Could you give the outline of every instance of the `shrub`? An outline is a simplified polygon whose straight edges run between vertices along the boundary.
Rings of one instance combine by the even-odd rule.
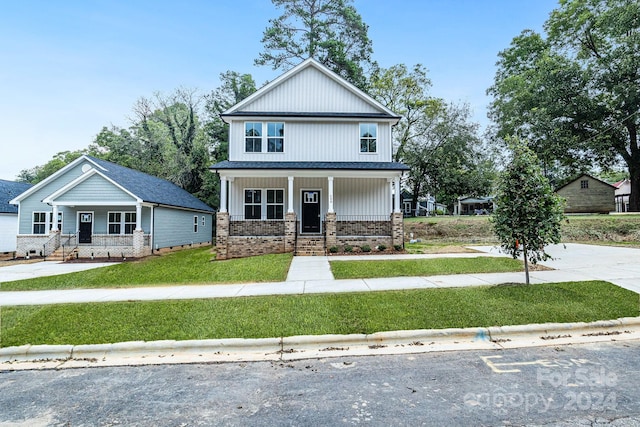
[[[349,245],[345,245],[344,247],[344,251],[348,253],[352,252],[353,250],[353,246]]]
[[[395,243],[394,248],[397,251],[401,251],[402,249],[402,245],[398,244],[396,244]]]
[[[364,252],[371,252],[371,247],[368,245],[363,245],[362,247],[361,245],[361,250]]]
[[[381,245],[378,245],[377,249],[379,250],[377,251],[382,251],[386,250],[386,245],[382,244],[380,244]]]
[[[330,253],[337,253],[339,249],[337,246],[333,246],[329,248]]]

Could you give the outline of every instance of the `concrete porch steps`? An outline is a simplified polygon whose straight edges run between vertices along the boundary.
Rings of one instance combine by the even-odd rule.
[[[315,235],[311,236],[298,236],[296,241],[295,256],[322,256],[326,255],[325,246],[325,239],[323,235]]]
[[[53,253],[46,257],[47,262],[48,261],[56,262],[63,262],[68,260],[75,256],[77,249],[75,249],[69,253],[64,254],[67,258],[63,257],[63,254],[64,250],[61,246],[60,248],[56,249]]]

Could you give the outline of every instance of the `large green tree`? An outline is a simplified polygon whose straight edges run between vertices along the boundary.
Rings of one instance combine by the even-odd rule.
[[[437,201],[452,207],[455,200],[462,195],[483,195],[491,190],[493,178],[493,164],[487,150],[483,149],[482,139],[478,136],[478,124],[471,121],[469,106],[441,102],[438,108],[433,108],[420,119],[418,136],[409,140],[406,145],[402,161],[410,167],[407,183],[411,189],[414,202],[420,197],[429,194],[435,196]]]
[[[526,284],[529,284],[529,262],[535,263],[550,258],[545,251],[545,246],[559,243],[561,238],[560,229],[563,216],[563,205],[561,199],[554,192],[548,180],[543,174],[539,160],[533,151],[523,142],[517,139],[509,139],[509,144],[513,154],[512,160],[499,177],[496,198],[496,208],[491,218],[492,225],[503,250],[515,259],[522,254],[525,265]]]
[[[258,65],[270,65],[275,69],[287,70],[297,63],[308,58],[314,58],[350,82],[362,89],[366,89],[366,68],[371,64],[372,44],[368,36],[368,28],[352,4],[352,0],[272,0],[273,4],[284,12],[277,18],[269,20],[269,26],[265,29],[262,40],[264,50],[254,62]]]
[[[513,40],[510,47],[499,54],[498,69],[493,85],[487,92],[495,97],[490,107],[490,116],[496,124],[496,134],[499,139],[515,133],[528,140],[544,165],[550,168],[567,166],[574,170],[597,166],[608,168],[621,159],[628,169],[631,182],[630,210],[640,211],[640,140],[637,132],[640,121],[640,2],[624,0],[560,0],[560,7],[553,11],[545,24],[546,38],[532,31],[525,31]]]
[[[18,175],[17,180],[20,182],[25,182],[33,184],[36,184],[56,172],[82,155],[86,153],[86,150],[78,150],[76,151],[66,151],[60,152],[53,156],[53,158],[44,165],[22,170]]]

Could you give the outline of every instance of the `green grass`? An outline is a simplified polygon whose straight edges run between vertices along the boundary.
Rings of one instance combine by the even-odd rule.
[[[28,344],[84,344],[134,341],[208,339],[237,337],[252,338],[326,334],[372,333],[377,331],[448,328],[453,327],[480,327],[536,323],[593,321],[638,315],[639,302],[637,294],[606,282],[595,281],[536,285],[508,285],[485,287],[319,295],[296,295],[177,301],[71,304],[38,306],[4,307],[1,312],[0,347]]]
[[[423,276],[476,273],[489,273],[523,271],[523,265],[521,261],[503,257],[477,257],[473,258],[447,258],[379,261],[331,261],[330,263],[335,279],[376,278],[411,276]]]
[[[292,258],[292,254],[280,254],[220,261],[212,260],[213,256],[210,248],[201,248],[181,251],[161,256],[152,257],[137,261],[127,262],[81,272],[1,283],[0,291],[87,288],[104,288],[165,285],[264,282],[285,281]]]

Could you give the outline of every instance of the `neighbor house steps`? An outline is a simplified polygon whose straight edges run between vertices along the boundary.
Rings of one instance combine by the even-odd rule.
[[[295,256],[323,256],[326,254],[325,249],[325,239],[323,235],[315,235],[313,236],[298,236],[296,242]]]
[[[70,252],[65,253],[65,248],[61,247],[57,248],[53,253],[46,257],[47,262],[48,261],[54,261],[63,262],[71,259],[76,256],[75,255],[77,251],[77,249],[75,249]],[[67,250],[68,252],[68,247]]]

